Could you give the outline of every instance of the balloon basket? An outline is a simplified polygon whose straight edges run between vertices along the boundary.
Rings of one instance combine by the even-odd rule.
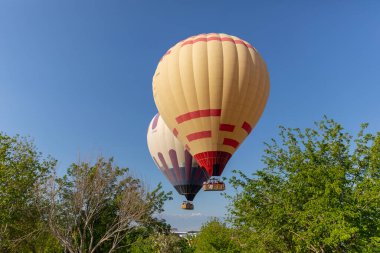
[[[225,190],[225,186],[224,182],[221,181],[217,179],[211,178],[208,181],[203,183],[203,190],[206,191],[223,191]]]
[[[194,205],[190,202],[189,201],[185,201],[181,204],[181,208],[185,210],[192,210],[194,209]]]

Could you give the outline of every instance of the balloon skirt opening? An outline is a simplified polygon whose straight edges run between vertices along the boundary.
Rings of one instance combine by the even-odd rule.
[[[197,161],[199,165],[205,168],[207,172],[210,176],[220,176],[222,173],[225,167],[232,155],[230,153],[221,151],[207,151],[209,152],[205,152],[199,153],[194,155],[194,157]]]
[[[174,186],[178,193],[185,196],[188,201],[193,201],[196,195],[202,187],[202,185],[174,185]]]

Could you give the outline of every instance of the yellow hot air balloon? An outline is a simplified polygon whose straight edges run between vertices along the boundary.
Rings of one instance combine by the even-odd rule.
[[[256,49],[247,42],[237,37],[224,34],[211,33],[197,35],[181,41],[168,50],[159,62],[153,78],[153,95],[159,112],[165,122],[181,142],[190,152],[200,165],[204,167],[210,176],[220,176],[229,159],[255,126],[264,110],[269,94],[269,76],[266,65]]]

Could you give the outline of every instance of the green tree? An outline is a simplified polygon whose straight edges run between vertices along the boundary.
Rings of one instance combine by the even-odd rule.
[[[293,129],[281,127],[279,137],[266,144],[265,154],[263,158],[264,168],[255,173],[250,177],[240,172],[230,179],[232,186],[241,192],[234,196],[230,196],[231,204],[229,208],[231,221],[234,227],[240,231],[240,237],[244,242],[245,249],[250,252],[380,252],[380,133],[373,134],[365,133],[366,124],[362,125],[361,130],[355,138],[344,131],[343,127],[334,121],[325,117],[322,121],[317,123],[315,129]]]
[[[131,248],[131,253],[190,253],[194,252],[190,246],[185,238],[182,238],[177,235],[169,233],[155,233],[145,238],[141,237],[135,241]]]
[[[43,252],[45,245],[50,243],[54,244],[51,237],[44,230],[39,218],[38,211],[35,204],[34,194],[34,190],[39,181],[43,178],[54,168],[56,161],[50,158],[43,158],[34,145],[29,139],[16,136],[14,138],[0,132],[0,252],[35,252],[39,251]]]
[[[229,228],[223,223],[215,219],[210,221],[203,225],[199,234],[194,238],[195,253],[237,253],[241,252],[241,247],[240,249],[238,238],[236,235],[235,230]]]
[[[133,243],[133,237],[127,236],[142,230],[139,229],[146,226],[157,226],[161,223],[153,214],[163,211],[163,203],[170,198],[170,194],[163,192],[160,185],[154,190],[150,192],[145,189],[143,182],[129,175],[127,168],[121,168],[115,165],[112,158],[107,160],[101,157],[93,164],[85,162],[72,164],[63,178],[50,177],[39,187],[39,208],[47,226],[53,235],[68,252],[75,253],[86,252],[90,253],[97,252],[122,252]]]

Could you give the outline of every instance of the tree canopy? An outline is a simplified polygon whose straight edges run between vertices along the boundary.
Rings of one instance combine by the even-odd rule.
[[[13,137],[0,133],[0,252],[49,252],[132,252],[133,246],[149,238],[169,242],[164,245],[174,245],[180,250],[187,245],[184,241],[170,234],[170,226],[163,220],[157,218],[156,214],[162,212],[165,201],[171,198],[170,193],[162,191],[161,184],[149,192],[143,181],[129,175],[127,168],[121,168],[114,164],[113,159],[107,159],[100,157],[94,164],[87,162],[73,163],[62,177],[57,177],[55,173],[56,160],[42,155],[28,138],[17,136]]]
[[[229,207],[230,221],[244,243],[244,248],[249,252],[379,252],[380,242],[380,133],[373,134],[365,132],[367,125],[363,124],[358,134],[354,137],[344,130],[342,126],[333,120],[326,118],[316,123],[315,128],[308,128],[304,130],[280,127],[279,137],[266,144],[265,154],[263,158],[264,168],[249,176],[239,171],[229,180],[233,187],[239,190],[238,194],[229,197],[231,203]]]
[[[371,253],[380,252],[380,132],[368,133],[367,124],[363,124],[356,135],[349,134],[339,123],[325,117],[312,128],[303,129],[280,127],[279,135],[266,144],[262,160],[263,167],[249,176],[238,170],[229,180],[236,193],[227,197],[229,201],[227,223],[212,220],[203,225],[198,236],[184,239],[170,233],[170,226],[154,215],[163,211],[164,204],[171,196],[163,191],[160,185],[152,191],[148,191],[142,181],[130,175],[127,168],[119,168],[112,160],[101,157],[94,163],[84,162],[72,163],[63,177],[57,177],[54,172],[56,161],[39,153],[31,141],[18,136],[12,137],[0,133],[0,252],[122,252],[126,253],[151,252],[195,253],[210,252],[236,253],[285,252],[362,252]]]
[[[201,253],[205,252],[216,253],[237,253],[242,252],[239,245],[236,231],[228,227],[223,223],[216,219],[213,219],[203,225],[199,234],[194,238],[195,253]]]
[[[122,248],[130,247],[126,238],[132,232],[144,226],[153,226],[159,222],[153,215],[163,210],[164,201],[170,198],[170,194],[162,191],[160,185],[154,190],[150,192],[145,189],[142,181],[129,175],[127,168],[121,168],[114,164],[113,159],[106,160],[101,156],[95,163],[81,162],[72,164],[65,175],[61,178],[50,177],[41,186],[38,193],[40,211],[45,223],[51,233],[69,253],[115,252]]]
[[[50,172],[54,168],[56,161],[50,158],[44,158],[40,152],[38,152],[32,141],[27,138],[23,138],[19,136],[12,137],[0,132],[0,251],[4,252],[28,250],[35,251],[49,240],[44,233],[35,203],[34,189]],[[44,240],[36,241],[40,237],[44,238]]]

